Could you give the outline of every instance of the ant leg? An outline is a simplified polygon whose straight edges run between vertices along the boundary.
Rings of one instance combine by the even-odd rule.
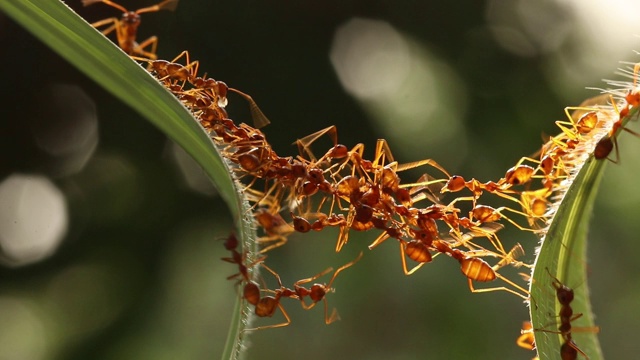
[[[157,58],[156,52],[158,40],[157,36],[152,36],[138,44],[134,48],[134,53],[142,55],[152,60],[156,60]],[[150,51],[143,50],[149,46],[152,46]]]
[[[450,178],[451,176],[444,168],[435,161],[431,159],[426,159],[413,162],[398,165],[396,171],[399,172],[406,170],[411,169],[425,165],[428,165],[433,167],[437,169],[447,176],[447,178]]]
[[[504,256],[497,264],[491,268],[495,271],[507,265],[512,265],[516,267],[524,266],[528,268],[533,268],[533,265],[528,264],[515,260],[519,257],[525,254],[522,246],[518,243],[506,254]]]
[[[521,215],[526,218],[528,218],[528,215],[522,212],[512,209],[508,207],[501,207],[497,209],[496,208],[496,212],[502,216],[500,217],[506,220],[519,229],[523,231],[528,231],[536,233],[540,231],[537,229],[533,229],[525,227],[517,223],[513,220],[506,216],[501,213],[502,210],[507,210],[511,212],[516,214]]]
[[[286,237],[279,235],[275,236],[272,236],[259,238],[257,239],[258,243],[263,244],[263,243],[276,242],[260,250],[259,253],[262,254],[284,245],[288,242],[287,241]]]
[[[97,29],[97,28],[105,25],[112,24],[112,25],[103,30],[101,30],[101,33],[106,36],[115,30],[116,30],[116,25],[119,21],[120,20],[114,17],[115,18],[110,18],[101,20],[90,24],[92,26]]]
[[[348,242],[349,232],[350,229],[355,217],[355,208],[352,206],[350,206],[348,215],[347,216],[346,223],[340,225],[339,235],[338,240],[336,244],[336,252],[340,252],[343,246]]]
[[[373,164],[374,169],[380,168],[385,166],[385,161],[386,163],[387,159],[389,164],[394,162],[394,158],[391,152],[391,150],[386,140],[382,139],[378,139],[376,143],[375,154]]]
[[[382,233],[367,247],[371,250],[372,250],[383,242],[390,238],[390,236],[386,231]]]
[[[263,330],[267,329],[283,327],[288,326],[291,322],[291,320],[288,314],[280,303],[278,303],[278,307],[284,316],[285,317],[285,321],[281,323],[277,324],[262,326],[254,328],[246,329],[245,328],[242,332],[254,331],[259,330]]]
[[[335,125],[334,125],[321,130],[320,130],[305,137],[301,139],[296,140],[295,144],[298,146],[299,152],[301,156],[307,155],[312,162],[316,162],[317,160],[313,154],[310,148],[311,144],[316,141],[322,136],[326,134],[330,137],[334,144],[334,146],[337,145],[337,129]]]
[[[323,298],[324,305],[325,319],[325,324],[328,325],[336,321],[342,320],[341,319],[336,308],[333,308],[330,317],[328,314],[328,303],[326,299],[327,298]]]
[[[496,273],[496,277],[500,279],[522,292],[522,294],[512,289],[505,287],[496,287],[490,288],[476,289],[473,287],[473,283],[472,279],[468,278],[468,283],[470,291],[474,293],[478,293],[498,291],[505,291],[513,294],[520,297],[526,301],[529,301],[530,297],[528,291],[509,280]]]
[[[177,6],[178,0],[165,0],[155,5],[140,9],[139,9],[134,13],[139,14],[149,12],[156,12],[162,10],[166,10],[173,11],[175,10]]]
[[[332,271],[333,271],[333,267],[330,267],[311,277],[303,279],[296,281],[294,285],[297,286],[304,284],[309,283],[323,276]]]
[[[363,252],[360,252],[358,256],[355,259],[348,263],[342,266],[336,270],[330,281],[326,287],[331,288],[333,282],[340,272],[352,266],[357,262],[363,257]]]
[[[271,123],[270,122],[266,115],[263,113],[251,96],[245,93],[233,88],[228,88],[229,91],[233,91],[241,96],[249,103],[250,111],[251,116],[255,127],[259,129]]]

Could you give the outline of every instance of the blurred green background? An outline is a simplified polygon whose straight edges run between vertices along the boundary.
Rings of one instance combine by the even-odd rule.
[[[485,180],[500,178],[521,156],[532,155],[542,142],[542,134],[556,134],[554,120],[564,119],[563,109],[598,93],[585,87],[605,87],[600,78],[612,78],[620,60],[635,61],[640,26],[634,18],[639,5],[576,1],[450,2],[392,1],[183,1],[175,12],[144,14],[139,39],[158,35],[160,58],[169,60],[186,48],[209,75],[252,95],[273,123],[263,129],[280,156],[296,154],[292,141],[330,125],[337,125],[341,144],[365,143],[370,157],[376,138],[386,138],[400,163],[432,157],[453,173]],[[230,215],[196,165],[159,132],[3,15],[0,26],[4,88],[0,110],[0,359],[212,359],[221,354],[236,293],[233,283],[224,279],[237,269],[219,259],[228,255],[220,240],[231,232]],[[416,359],[529,359],[534,355],[514,345],[527,311],[520,299],[505,293],[471,294],[456,262],[443,256],[408,278],[402,274],[397,245],[388,241],[338,277],[328,306],[338,308],[343,321],[324,326],[322,306],[305,312],[293,301],[284,304],[293,321],[289,327],[255,332],[249,339],[247,359]],[[589,285],[605,357],[616,359],[633,358],[640,350],[634,331],[640,319],[637,254],[640,223],[635,218],[640,200],[637,185],[640,140],[622,135],[620,164],[608,166],[590,230],[589,279],[572,287]],[[292,235],[288,245],[270,253],[268,263],[289,283],[350,261],[376,237],[373,233],[352,233],[350,242],[339,255],[333,251],[337,232]],[[120,13],[102,3],[85,8],[76,0],[67,4],[91,22]],[[507,229],[500,237],[508,246],[520,241],[531,261],[536,237]],[[240,98],[231,98],[228,111],[236,122],[250,121],[246,105]],[[133,10],[155,2],[121,1],[124,6]],[[257,325],[282,322],[280,314]],[[402,179],[416,179],[420,172],[407,172]],[[518,280],[517,270],[507,275]]]

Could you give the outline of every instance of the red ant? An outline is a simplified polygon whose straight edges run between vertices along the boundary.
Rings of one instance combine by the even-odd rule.
[[[259,243],[276,242],[260,250],[264,253],[285,244],[287,240],[287,236],[294,231],[294,228],[283,219],[282,216],[265,209],[259,209],[254,215],[259,224],[266,232],[267,236],[259,239]]]
[[[255,281],[251,280],[249,275],[248,270],[258,264],[262,263],[267,256],[264,256],[257,259],[250,265],[245,265],[247,258],[247,253],[241,254],[236,250],[239,244],[238,240],[234,233],[231,233],[229,237],[225,241],[224,245],[226,249],[232,252],[232,257],[228,258],[222,258],[222,260],[230,263],[237,264],[240,272],[227,277],[228,281],[235,278],[240,277],[242,278],[238,280],[237,285],[244,281],[245,285],[243,289],[243,298],[253,305],[257,305],[260,300],[260,289],[258,285]]]
[[[620,129],[628,132],[635,136],[640,137],[640,134],[629,129],[623,126],[622,122],[627,114],[629,113],[631,107],[631,103],[627,101],[626,106],[621,110],[619,110],[612,96],[610,97],[613,108],[617,114],[618,118],[613,124],[610,130],[596,145],[594,152],[594,157],[599,160],[606,158],[614,163],[617,163],[619,158],[619,153],[616,136]],[[608,158],[609,155],[614,148],[616,152],[616,161]],[[635,77],[634,79],[634,85],[635,83]]]
[[[326,274],[333,270],[329,268],[322,272],[306,279],[298,280],[294,285],[295,293],[299,298],[304,309],[308,310],[314,307],[319,301],[324,301],[325,323],[329,324],[340,319],[335,308],[334,308],[330,316],[328,313],[328,304],[325,295],[329,292],[333,292],[332,284],[340,272],[352,266],[362,258],[363,254],[361,251],[358,256],[353,260],[337,269],[327,284],[314,283],[310,288],[306,288],[301,285],[309,283]],[[307,304],[304,299],[309,296],[311,303]]]
[[[221,258],[222,260],[233,264],[237,264],[239,269],[238,273],[228,276],[226,280],[236,279],[234,278],[242,277],[238,282],[244,281],[248,283],[251,282],[248,269],[249,269],[262,262],[266,259],[266,256],[263,256],[257,259],[251,264],[247,266],[245,263],[247,259],[247,251],[242,254],[236,250],[240,243],[234,233],[231,233],[229,237],[225,241],[224,245],[227,250],[231,251],[232,255],[231,257],[227,257]]]
[[[571,323],[582,316],[582,313],[574,314],[571,304],[574,298],[574,291],[559,280],[559,279],[552,275],[548,268],[545,268],[550,277],[553,279],[552,284],[556,292],[556,296],[560,306],[559,316],[560,320],[560,324],[557,331],[542,329],[534,329],[534,331],[539,331],[561,335],[563,340],[560,350],[560,353],[563,360],[572,360],[577,359],[578,352],[588,360],[589,358],[575,343],[572,338],[572,331],[576,331],[576,328],[572,329]],[[580,331],[584,331],[596,333],[600,330],[598,326],[593,327],[579,328]]]
[[[135,11],[130,11],[118,4],[109,0],[82,0],[83,6],[88,6],[100,2],[102,2],[123,12],[122,17],[119,19],[114,17],[95,22],[91,24],[93,27],[98,28],[102,26],[112,24],[104,30],[102,30],[102,34],[107,35],[115,30],[118,44],[123,51],[129,55],[140,55],[147,58],[156,60],[157,37],[153,36],[140,43],[136,43],[137,31],[140,21],[140,14],[150,12],[156,12],[162,10],[169,10],[173,11],[177,6],[178,0],[165,0],[155,5],[139,9]],[[152,46],[150,51],[145,50],[148,46]]]
[[[336,270],[328,284],[321,284],[315,283],[309,289],[303,286],[332,271],[333,269],[329,268],[309,278],[299,280],[294,283],[294,290],[284,286],[279,276],[275,271],[263,264],[260,265],[271,273],[277,280],[279,288],[275,290],[267,290],[274,294],[260,298],[255,305],[255,312],[258,317],[270,317],[274,315],[277,308],[281,310],[286,320],[279,324],[263,326],[250,329],[246,329],[243,331],[251,331],[288,326],[291,322],[290,317],[284,309],[280,302],[282,298],[288,298],[300,300],[302,307],[306,310],[312,309],[320,301],[324,301],[325,323],[328,325],[340,319],[336,309],[334,308],[331,314],[328,313],[328,304],[326,298],[326,294],[335,290],[332,287],[333,282],[340,272],[350,267],[360,260],[363,255],[362,251],[355,259]],[[304,299],[308,297],[312,301],[308,305]]]
[[[521,335],[517,338],[516,343],[518,346],[527,350],[535,350],[535,340],[532,325],[530,321],[524,321],[522,327],[521,331]],[[531,360],[540,360],[537,356]]]
[[[548,207],[548,200],[547,200],[552,193],[552,191],[545,187],[537,190],[525,191],[521,192],[521,200],[523,209],[526,214],[530,226],[534,226],[537,220],[542,219],[544,222]]]
[[[529,301],[529,292],[508,279],[497,273],[498,266],[491,267],[488,263],[479,257],[482,253],[489,254],[491,253],[486,251],[476,252],[466,252],[453,248],[446,242],[440,240],[433,242],[435,248],[440,252],[448,255],[455,259],[460,263],[462,273],[467,277],[469,287],[472,292],[488,292],[501,290],[506,291],[524,299],[525,301]],[[484,282],[489,282],[499,278],[506,283],[517,289],[520,293],[512,289],[505,287],[498,287],[479,289],[473,288],[473,281]]]
[[[249,331],[273,328],[288,326],[291,322],[291,320],[288,314],[280,302],[282,297],[287,297],[296,299],[298,298],[294,291],[285,287],[283,285],[279,275],[274,271],[262,263],[261,266],[273,274],[276,278],[280,287],[274,291],[270,290],[266,290],[274,294],[269,296],[259,297],[260,291],[255,283],[251,284],[248,295],[250,296],[252,300],[247,299],[249,303],[255,306],[255,314],[259,317],[272,317],[278,308],[279,308],[285,318],[285,321],[281,323],[243,330],[245,331]],[[258,299],[255,299],[256,289],[257,288]]]
[[[532,325],[530,321],[524,321],[521,330],[521,334],[516,341],[517,345],[525,349],[530,350],[535,350],[535,341],[533,333],[533,329]]]
[[[209,78],[205,75],[201,77],[197,76],[200,61],[190,61],[189,51],[184,51],[171,61],[157,60],[154,55],[143,58],[132,56],[135,60],[147,62],[149,70],[184,103],[191,107],[196,107],[199,112],[205,112],[205,109],[223,111],[220,115],[214,117],[220,120],[226,118],[226,114],[223,110],[227,104],[227,95],[228,91],[234,92],[241,96],[249,103],[250,111],[254,124],[258,129],[271,123],[251,96],[237,89],[228,87],[224,82]],[[184,90],[187,81],[194,87],[189,90]],[[185,58],[185,65],[176,62],[183,57]],[[109,1],[107,0],[92,0],[96,1]],[[174,2],[178,0],[165,0]]]

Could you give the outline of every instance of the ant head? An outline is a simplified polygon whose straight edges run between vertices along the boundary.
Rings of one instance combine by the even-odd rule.
[[[573,301],[574,297],[574,291],[570,288],[564,285],[560,285],[562,286],[556,287],[558,302],[563,305],[567,305],[569,304]],[[554,286],[555,288],[555,283]]]
[[[322,300],[325,297],[326,293],[333,290],[332,288],[328,289],[325,285],[316,283],[311,287],[310,291],[309,296],[313,302],[318,302]]]
[[[130,11],[129,12],[125,12],[122,16],[121,21],[128,26],[133,26],[137,27],[139,24],[141,20],[140,19],[140,15],[139,15],[135,12]]]
[[[569,305],[573,301],[574,297],[574,291],[570,288],[562,283],[559,279],[552,275],[549,269],[545,268],[546,270],[553,280],[551,285],[556,289],[556,293],[558,300],[561,305]]]
[[[237,238],[233,232],[232,232],[228,238],[227,239],[226,238],[224,243],[225,249],[230,251],[235,249],[237,248],[239,243]]]

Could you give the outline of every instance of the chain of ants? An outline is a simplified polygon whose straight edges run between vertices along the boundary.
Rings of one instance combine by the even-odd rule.
[[[524,252],[519,244],[506,252],[496,233],[504,227],[499,221],[503,220],[523,231],[541,232],[548,219],[550,199],[575,166],[573,154],[588,139],[593,130],[604,126],[599,114],[599,105],[612,104],[617,116],[608,132],[592,148],[595,159],[607,159],[614,148],[618,154],[615,136],[620,129],[638,135],[621,124],[632,108],[640,105],[640,93],[634,89],[640,65],[634,66],[634,86],[616,102],[612,96],[607,94],[588,100],[582,106],[565,108],[568,121],[555,121],[562,133],[546,141],[536,158],[524,157],[499,180],[483,182],[451,174],[431,158],[403,165],[396,162],[386,141],[378,139],[373,160],[364,159],[364,145],[359,144],[350,149],[338,142],[336,126],[329,127],[296,141],[300,155],[285,157],[277,155],[259,128],[270,123],[250,96],[206,75],[198,76],[199,62],[190,60],[187,50],[170,61],[156,59],[157,38],[152,37],[138,44],[135,39],[141,13],[175,9],[178,0],[165,0],[153,6],[131,11],[109,0],[83,0],[84,6],[102,2],[123,12],[122,19],[110,18],[91,24],[97,28],[108,25],[102,32],[106,35],[115,30],[119,46],[134,59],[146,63],[149,71],[186,106],[219,146],[226,158],[237,165],[234,169],[238,176],[249,178],[243,192],[252,205],[256,221],[266,234],[258,240],[263,246],[259,258],[249,262],[247,252],[238,252],[239,242],[233,233],[227,239],[224,246],[232,255],[222,260],[238,265],[238,273],[228,277],[242,285],[242,298],[255,307],[255,314],[260,317],[272,317],[279,308],[286,320],[279,324],[264,326],[252,330],[287,326],[291,320],[281,303],[282,297],[299,301],[304,309],[310,309],[320,302],[324,303],[325,321],[328,325],[340,318],[334,308],[329,314],[326,296],[339,273],[355,264],[363,254],[336,270],[328,283],[307,285],[334,270],[329,268],[311,277],[296,281],[291,288],[284,286],[278,274],[264,263],[267,252],[285,244],[288,236],[295,231],[303,233],[337,227],[339,232],[336,248],[337,253],[347,244],[350,230],[363,231],[375,229],[381,233],[369,246],[371,250],[391,238],[398,240],[403,271],[408,276],[442,253],[458,262],[472,292],[506,291],[529,301],[529,292],[497,272],[504,266],[530,266],[517,260]],[[586,356],[571,339],[571,322],[583,314],[573,314],[570,304],[574,292],[550,274],[561,306],[559,331],[537,330],[561,334],[564,341],[560,350],[562,359],[576,359],[578,353]],[[248,101],[254,125],[237,124],[229,118],[226,109],[228,91],[237,93]],[[271,273],[277,281],[278,289],[268,289],[252,279],[251,272],[257,265]],[[405,170],[427,166],[439,175],[426,173],[412,183],[402,183],[398,174]],[[505,206],[496,208],[480,203],[486,193],[511,201],[521,211]],[[334,145],[318,158],[311,149],[312,144],[324,136],[329,137]],[[531,324],[524,327],[517,344],[530,350],[534,347]],[[503,281],[505,286],[475,289],[472,282],[490,282],[497,279]],[[465,193],[444,204],[443,194],[464,192]],[[504,212],[523,217],[529,226],[522,226]],[[492,249],[479,245],[476,238],[486,237]],[[467,216],[458,206],[466,202],[470,208]],[[416,206],[420,201],[429,201],[428,206]],[[486,258],[498,259],[494,265],[490,265]],[[407,257],[417,265],[407,267]],[[281,214],[292,218],[289,223]]]

